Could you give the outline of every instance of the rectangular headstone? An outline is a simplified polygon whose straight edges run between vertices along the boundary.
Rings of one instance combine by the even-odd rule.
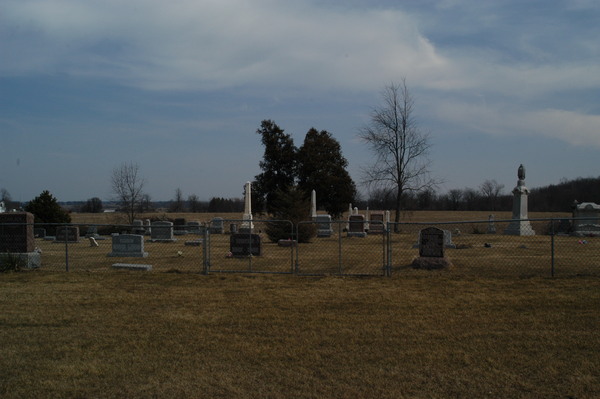
[[[250,255],[255,256],[261,256],[261,237],[257,234],[250,234],[238,233],[230,235],[230,252],[233,257],[242,257]]]
[[[203,234],[204,230],[204,226],[202,226],[202,223],[198,221],[189,221],[187,225],[187,231],[192,234]]]
[[[348,231],[347,235],[350,237],[366,237],[365,226],[365,220],[364,215],[358,214],[350,215],[348,219]]]
[[[112,268],[118,269],[133,270],[148,271],[152,270],[152,265],[144,264],[134,264],[120,263],[116,263],[112,265]]]
[[[318,215],[313,218],[317,226],[317,237],[330,237],[333,233],[331,222],[331,215]]]
[[[433,227],[424,229],[420,231],[419,251],[419,255],[422,257],[444,257],[444,231],[440,229]]]
[[[56,235],[55,242],[61,242],[78,243],[80,238],[79,231],[79,226],[60,226],[56,228]]]
[[[136,220],[138,219],[134,220],[133,219],[132,228],[132,234],[141,235],[139,234],[144,235],[145,233],[144,222],[141,220]]]
[[[112,252],[107,255],[110,257],[147,257],[148,253],[144,251],[144,237],[141,235],[125,234],[120,235],[112,236]]]
[[[173,223],[168,221],[157,221],[152,223],[151,228],[151,241],[162,242],[171,242],[176,240],[173,237]]]
[[[185,218],[177,218],[173,220],[174,234],[177,235],[184,235],[188,233],[186,227],[187,222]]]
[[[213,218],[210,224],[210,233],[213,234],[223,234],[224,232],[224,219],[220,217],[216,217],[214,218]]]
[[[369,233],[370,234],[382,234],[385,232],[384,217],[384,213],[382,212],[377,212],[379,213],[372,212],[370,216]]]
[[[34,220],[34,215],[27,212],[9,212],[7,213],[0,213],[0,252],[23,253],[33,252],[35,248],[35,243],[33,226]]]

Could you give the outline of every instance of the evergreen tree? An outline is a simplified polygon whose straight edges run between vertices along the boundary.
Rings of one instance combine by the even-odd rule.
[[[266,227],[266,233],[272,242],[276,242],[281,239],[295,239],[301,243],[309,242],[311,238],[316,235],[316,227],[313,223],[297,225],[300,221],[307,221],[310,210],[310,202],[309,195],[296,186],[277,191],[272,207],[272,216],[274,220],[291,221],[293,225],[294,231],[289,231],[292,227],[289,223],[281,222],[267,222]],[[298,236],[296,236],[296,230],[297,226],[299,227]]]
[[[36,224],[55,223],[71,223],[71,216],[59,205],[57,200],[48,190],[44,190],[40,195],[29,202],[25,207],[25,211],[32,213],[34,215]],[[54,228],[50,228],[50,231],[54,231]]]
[[[303,144],[298,151],[298,185],[304,191],[309,193],[314,189],[317,194],[317,207],[325,209],[332,217],[337,218],[347,209],[348,203],[353,202],[356,192],[356,186],[346,169],[348,163],[342,154],[341,147],[338,141],[327,131],[321,131],[311,128],[306,135]]]
[[[270,120],[262,120],[260,129],[256,133],[262,136],[261,141],[265,148],[263,158],[259,165],[263,172],[256,176],[252,187],[253,212],[259,213],[265,208],[270,214],[274,210],[273,205],[276,201],[278,195],[294,185],[296,176],[296,154],[297,150],[290,135],[285,133],[277,124]]]

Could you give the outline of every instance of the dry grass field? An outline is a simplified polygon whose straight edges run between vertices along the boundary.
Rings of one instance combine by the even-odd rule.
[[[202,247],[186,247],[182,239],[174,243],[147,243],[148,258],[107,258],[111,240],[101,241],[98,248],[81,243],[69,245],[70,274],[64,271],[64,245],[36,240],[42,251],[43,267],[38,270],[0,274],[0,398],[54,397],[59,398],[231,398],[374,398],[600,398],[600,241],[593,239],[583,246],[576,237],[555,237],[557,277],[549,278],[549,236],[513,237],[475,233],[487,224],[461,224],[462,234],[452,237],[460,248],[446,251],[454,267],[443,271],[414,270],[408,266],[418,250],[413,247],[420,226],[405,225],[392,239],[392,278],[331,276],[338,272],[381,275],[383,237],[319,239],[297,247],[298,268],[301,273],[319,273],[323,276],[215,273],[222,270],[288,272],[294,267],[291,249],[264,242],[263,256],[244,259],[227,258],[229,235],[211,236],[211,274],[202,276]],[[430,213],[411,213],[411,222],[487,220],[487,214]],[[116,224],[115,214],[74,215],[74,223]],[[114,271],[111,262],[152,263],[154,272]],[[214,216],[236,219],[230,215],[178,214],[190,220],[208,221]],[[336,255],[341,247],[343,255],[341,263]],[[546,214],[534,217],[566,217]],[[496,214],[496,220],[511,216]]]
[[[298,398],[600,398],[600,278],[459,278],[449,273],[370,278],[312,277],[268,275],[121,272],[94,273],[54,273],[39,271],[0,274],[0,398],[195,398],[199,397]]]

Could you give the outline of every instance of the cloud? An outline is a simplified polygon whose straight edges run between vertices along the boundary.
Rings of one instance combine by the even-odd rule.
[[[82,76],[110,78],[135,86],[154,89],[214,89],[247,85],[277,85],[319,88],[323,86],[364,88],[378,86],[384,81],[410,74],[421,76],[441,70],[446,62],[424,36],[419,33],[411,17],[399,10],[335,8],[270,1],[176,1],[172,2],[131,0],[127,2],[109,0],[101,1],[38,0],[34,1],[10,1],[2,7],[7,23],[2,33],[11,39],[2,46],[11,61],[0,67],[0,73],[6,75],[24,73],[65,73]]]

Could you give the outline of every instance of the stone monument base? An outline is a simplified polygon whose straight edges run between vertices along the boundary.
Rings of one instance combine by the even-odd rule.
[[[453,266],[449,259],[446,257],[418,257],[413,260],[411,266],[415,269],[432,270],[449,269]]]
[[[41,253],[34,251],[34,252],[20,253],[0,253],[0,268],[4,267],[6,263],[15,261],[15,257],[22,268],[32,269],[41,267]]]
[[[512,220],[509,225],[504,231],[504,235],[530,236],[536,235],[529,221],[530,220]]]

